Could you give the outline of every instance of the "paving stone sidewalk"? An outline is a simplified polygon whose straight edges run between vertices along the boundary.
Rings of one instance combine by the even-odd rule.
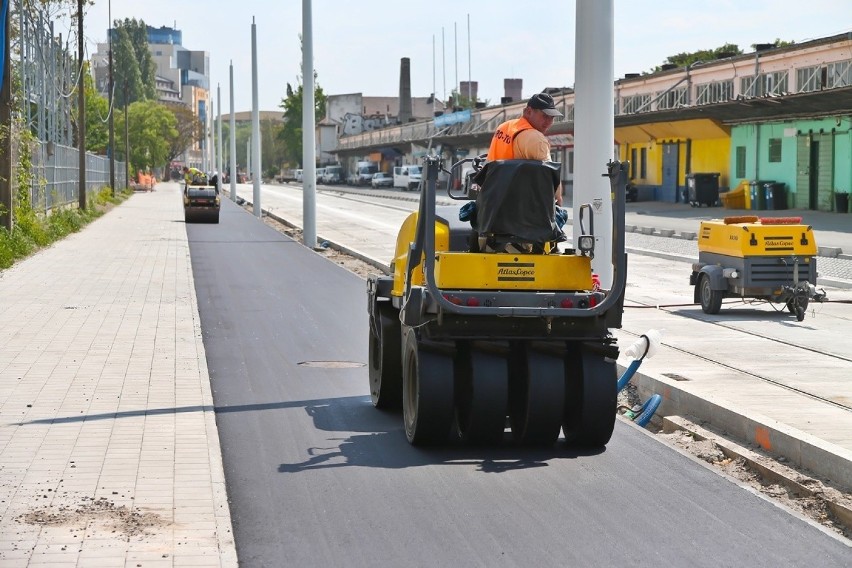
[[[211,394],[179,191],[172,185],[136,195],[80,232],[0,273],[0,562],[0,566],[237,566]]]

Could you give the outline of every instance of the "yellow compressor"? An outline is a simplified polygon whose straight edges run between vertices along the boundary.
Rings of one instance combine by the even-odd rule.
[[[699,261],[693,265],[689,283],[694,286],[694,301],[700,304],[706,314],[718,314],[724,297],[750,298],[785,304],[788,311],[796,316],[799,322],[803,319],[810,299],[821,302],[826,298],[824,292],[817,292],[814,286],[817,277],[816,260],[818,249],[811,226],[803,224],[801,217],[776,217],[739,216],[701,222],[698,238]]]

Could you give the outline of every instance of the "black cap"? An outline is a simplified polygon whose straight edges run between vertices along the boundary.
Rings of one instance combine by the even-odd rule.
[[[557,117],[563,117],[562,113],[557,110],[552,96],[546,93],[538,93],[530,98],[527,104],[528,107],[539,110],[550,116]]]

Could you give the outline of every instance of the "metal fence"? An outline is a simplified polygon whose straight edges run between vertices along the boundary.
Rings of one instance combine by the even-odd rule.
[[[79,152],[77,148],[42,141],[34,148],[33,163],[33,179],[30,191],[31,199],[34,208],[46,212],[57,206],[76,204],[79,200]],[[91,195],[106,186],[110,186],[110,166],[108,157],[86,153],[86,182],[87,202],[91,199]],[[125,172],[125,164],[121,161],[115,161],[115,188],[120,190],[126,187]]]

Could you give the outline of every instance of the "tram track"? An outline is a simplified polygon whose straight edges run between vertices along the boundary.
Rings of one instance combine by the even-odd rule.
[[[852,358],[810,346],[803,345],[767,334],[741,329],[732,324],[703,318],[698,315],[673,309],[695,305],[693,304],[670,304],[658,305],[636,300],[626,300],[634,305],[625,302],[625,309],[658,309],[670,315],[716,326],[740,334],[751,339],[758,338],[776,344],[780,347],[772,352],[780,352],[782,348],[795,349],[839,361],[852,363]],[[668,348],[683,354],[729,370],[744,374],[766,383],[807,397],[848,412],[852,412],[852,406],[844,404],[801,388],[795,387],[761,373],[745,368],[740,364],[735,365],[724,361],[721,357],[715,357],[662,341],[664,345]],[[622,332],[638,338],[643,332],[635,332],[622,328]]]

